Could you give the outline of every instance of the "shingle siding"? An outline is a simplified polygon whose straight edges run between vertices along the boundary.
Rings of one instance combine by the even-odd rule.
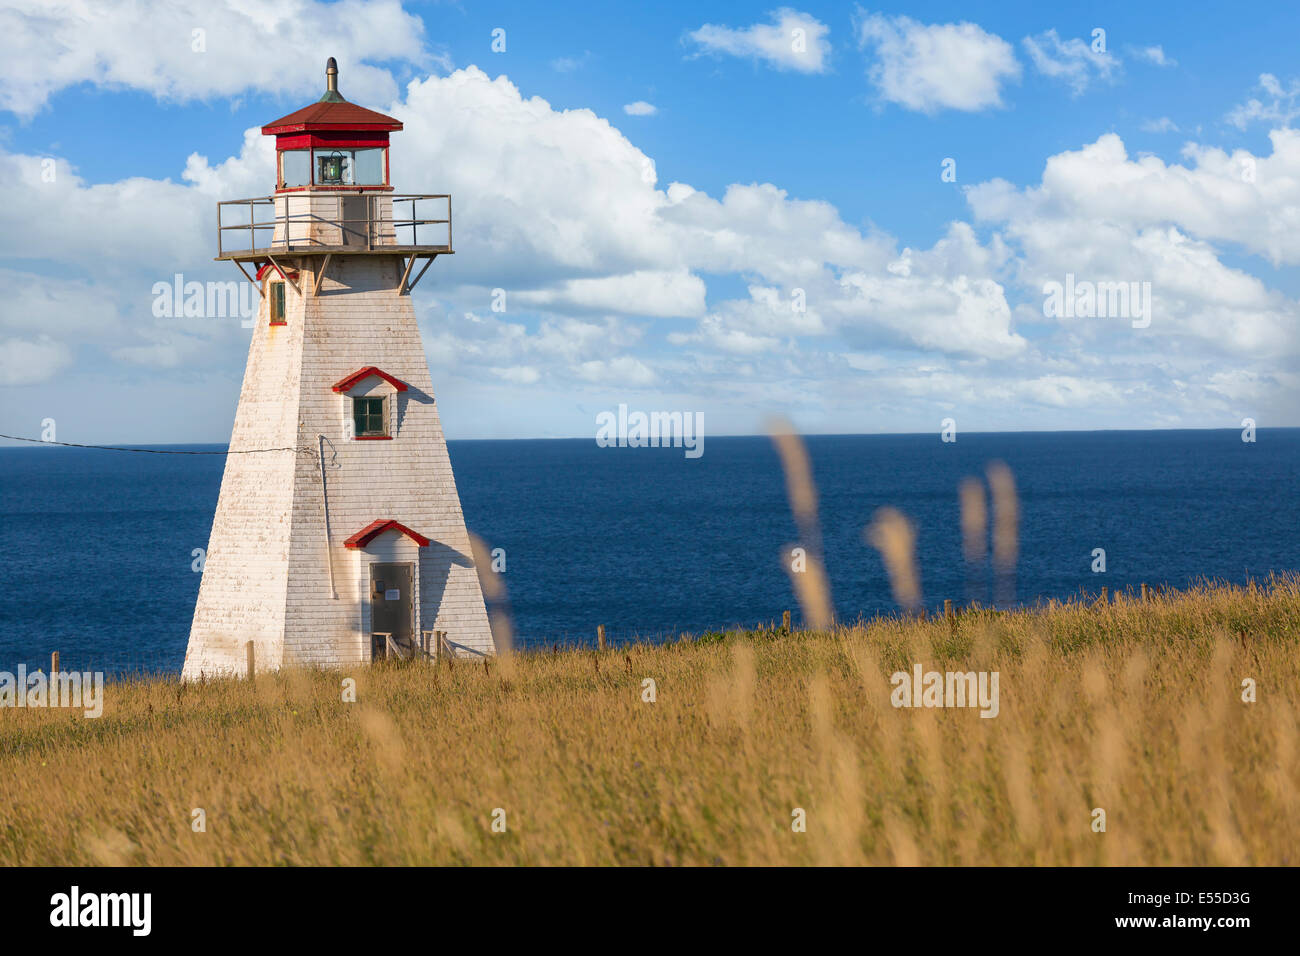
[[[415,562],[415,629],[442,630],[467,654],[495,652],[411,299],[395,292],[402,271],[397,257],[334,255],[317,297],[310,293],[321,258],[301,260],[300,293],[287,289],[287,326],[270,328],[264,300],[253,336],[230,450],[293,447],[298,451],[230,455],[227,459],[184,667],[185,679],[245,670],[245,641],[254,641],[258,670],[292,664],[338,667],[358,664],[369,659],[369,562],[391,560]],[[369,387],[395,404],[396,430],[392,441],[356,441],[347,436],[351,399],[332,391],[333,383],[371,364],[408,384],[406,393]],[[396,531],[385,532],[363,549],[346,549],[344,540],[378,518],[393,519],[432,540],[424,549]],[[318,436],[324,434],[330,541],[326,540]]]

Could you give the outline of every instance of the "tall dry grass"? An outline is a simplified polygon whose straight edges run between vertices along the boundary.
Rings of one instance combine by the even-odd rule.
[[[970,612],[956,622],[883,619],[821,632],[729,634],[724,640],[593,652],[513,655],[508,675],[495,664],[382,666],[350,673],[293,672],[185,687],[167,680],[110,684],[100,720],[60,710],[0,710],[0,861],[9,864],[1292,864],[1300,862],[1300,768],[1295,717],[1300,696],[1300,580],[1288,576],[1254,588],[1205,587],[1140,602],[1124,594],[1106,607],[1056,603],[1040,611]],[[894,709],[888,676],[919,661],[927,668],[1000,671],[1000,714],[983,720],[975,709]],[[357,702],[341,699],[344,676],[357,680]],[[1245,677],[1257,682],[1257,702],[1240,699]],[[1093,832],[1093,808],[1106,810],[1107,832]],[[192,830],[193,809],[206,810],[206,833]],[[497,807],[505,811],[505,833],[490,827]],[[795,809],[806,814],[806,832],[792,830]]]

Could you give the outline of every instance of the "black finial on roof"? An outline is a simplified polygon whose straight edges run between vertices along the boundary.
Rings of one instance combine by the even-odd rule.
[[[334,56],[327,59],[326,71],[327,89],[319,102],[347,102],[338,91],[338,68]]]

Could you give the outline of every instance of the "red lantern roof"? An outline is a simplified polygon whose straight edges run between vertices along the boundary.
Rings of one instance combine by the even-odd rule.
[[[404,125],[396,119],[343,100],[343,102],[319,102],[303,108],[262,127],[263,135],[323,130],[401,131]]]
[[[394,118],[347,101],[337,90],[338,68],[332,56],[327,63],[327,90],[319,101],[289,114],[262,127],[262,133],[266,135],[318,131],[401,131],[404,125]]]

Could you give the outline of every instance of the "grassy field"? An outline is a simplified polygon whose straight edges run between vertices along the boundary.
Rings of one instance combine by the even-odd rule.
[[[607,651],[523,654],[483,663],[378,667],[349,674],[304,672],[187,686],[163,680],[109,684],[102,718],[56,709],[0,709],[0,861],[7,864],[1210,864],[1300,863],[1300,767],[1296,717],[1300,691],[1300,580],[1285,578],[1254,588],[1207,588],[1096,607],[1059,603],[1036,612],[962,614],[956,622],[887,619],[815,633],[758,631]],[[1000,672],[999,714],[989,720],[973,709],[912,709],[891,707],[890,674],[921,662],[927,669]],[[342,677],[356,678],[356,702],[343,702]],[[1094,832],[1095,808],[1106,810],[1106,832]],[[1246,678],[1255,681],[1257,701],[1242,701]],[[206,812],[203,833],[191,826],[196,807]],[[491,826],[497,809],[504,811],[504,833]]]

